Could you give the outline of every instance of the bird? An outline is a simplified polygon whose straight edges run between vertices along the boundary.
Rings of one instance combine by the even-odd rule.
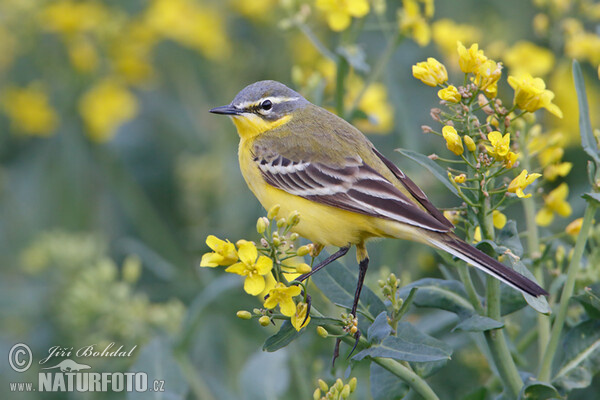
[[[375,238],[395,238],[420,242],[448,253],[483,271],[519,291],[535,297],[549,295],[542,287],[459,238],[454,232],[454,226],[430,201],[424,192],[398,167],[378,151],[362,132],[348,122],[323,108],[313,104],[296,91],[277,81],[265,80],[250,84],[239,92],[230,104],[214,108],[210,112],[231,117],[240,138],[238,153],[240,168],[247,185],[266,210],[278,204],[283,215],[296,211],[300,214],[300,221],[293,230],[314,244],[319,250],[326,246],[334,246],[340,249],[296,280],[302,281],[348,252],[351,246],[355,246],[359,268],[357,285],[351,313],[355,317],[362,287],[369,263],[366,241]]]

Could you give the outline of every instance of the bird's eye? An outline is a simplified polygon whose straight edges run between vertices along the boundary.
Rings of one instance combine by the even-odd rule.
[[[266,100],[261,103],[261,107],[262,109],[267,111],[271,109],[272,107],[272,102],[270,100]]]

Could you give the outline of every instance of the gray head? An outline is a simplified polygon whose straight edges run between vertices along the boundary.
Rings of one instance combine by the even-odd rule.
[[[279,82],[270,80],[256,82],[246,87],[240,91],[229,105],[214,108],[210,110],[211,113],[231,115],[253,114],[267,120],[274,121],[305,105],[309,102],[298,93]]]

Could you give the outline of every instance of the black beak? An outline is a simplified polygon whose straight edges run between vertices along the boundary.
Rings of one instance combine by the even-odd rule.
[[[236,115],[241,113],[242,112],[234,107],[235,106],[229,105],[224,105],[226,106],[222,106],[211,109],[209,112],[217,114],[228,115]]]

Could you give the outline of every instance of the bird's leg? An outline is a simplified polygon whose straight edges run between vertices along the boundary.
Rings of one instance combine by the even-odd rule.
[[[347,247],[342,247],[335,253],[331,255],[316,266],[309,272],[298,277],[296,281],[302,282],[312,275],[317,272],[324,267],[341,257],[345,255],[349,251],[350,246],[345,246]]]
[[[357,258],[359,265],[359,271],[357,284],[351,312],[353,318],[357,318],[357,309],[359,300],[369,263],[368,253],[364,244],[365,243],[357,244]],[[355,341],[354,345],[348,357],[350,357],[356,348],[361,335],[360,331],[357,330],[354,335]],[[333,363],[339,354],[339,346],[341,339],[337,338],[335,344]]]

